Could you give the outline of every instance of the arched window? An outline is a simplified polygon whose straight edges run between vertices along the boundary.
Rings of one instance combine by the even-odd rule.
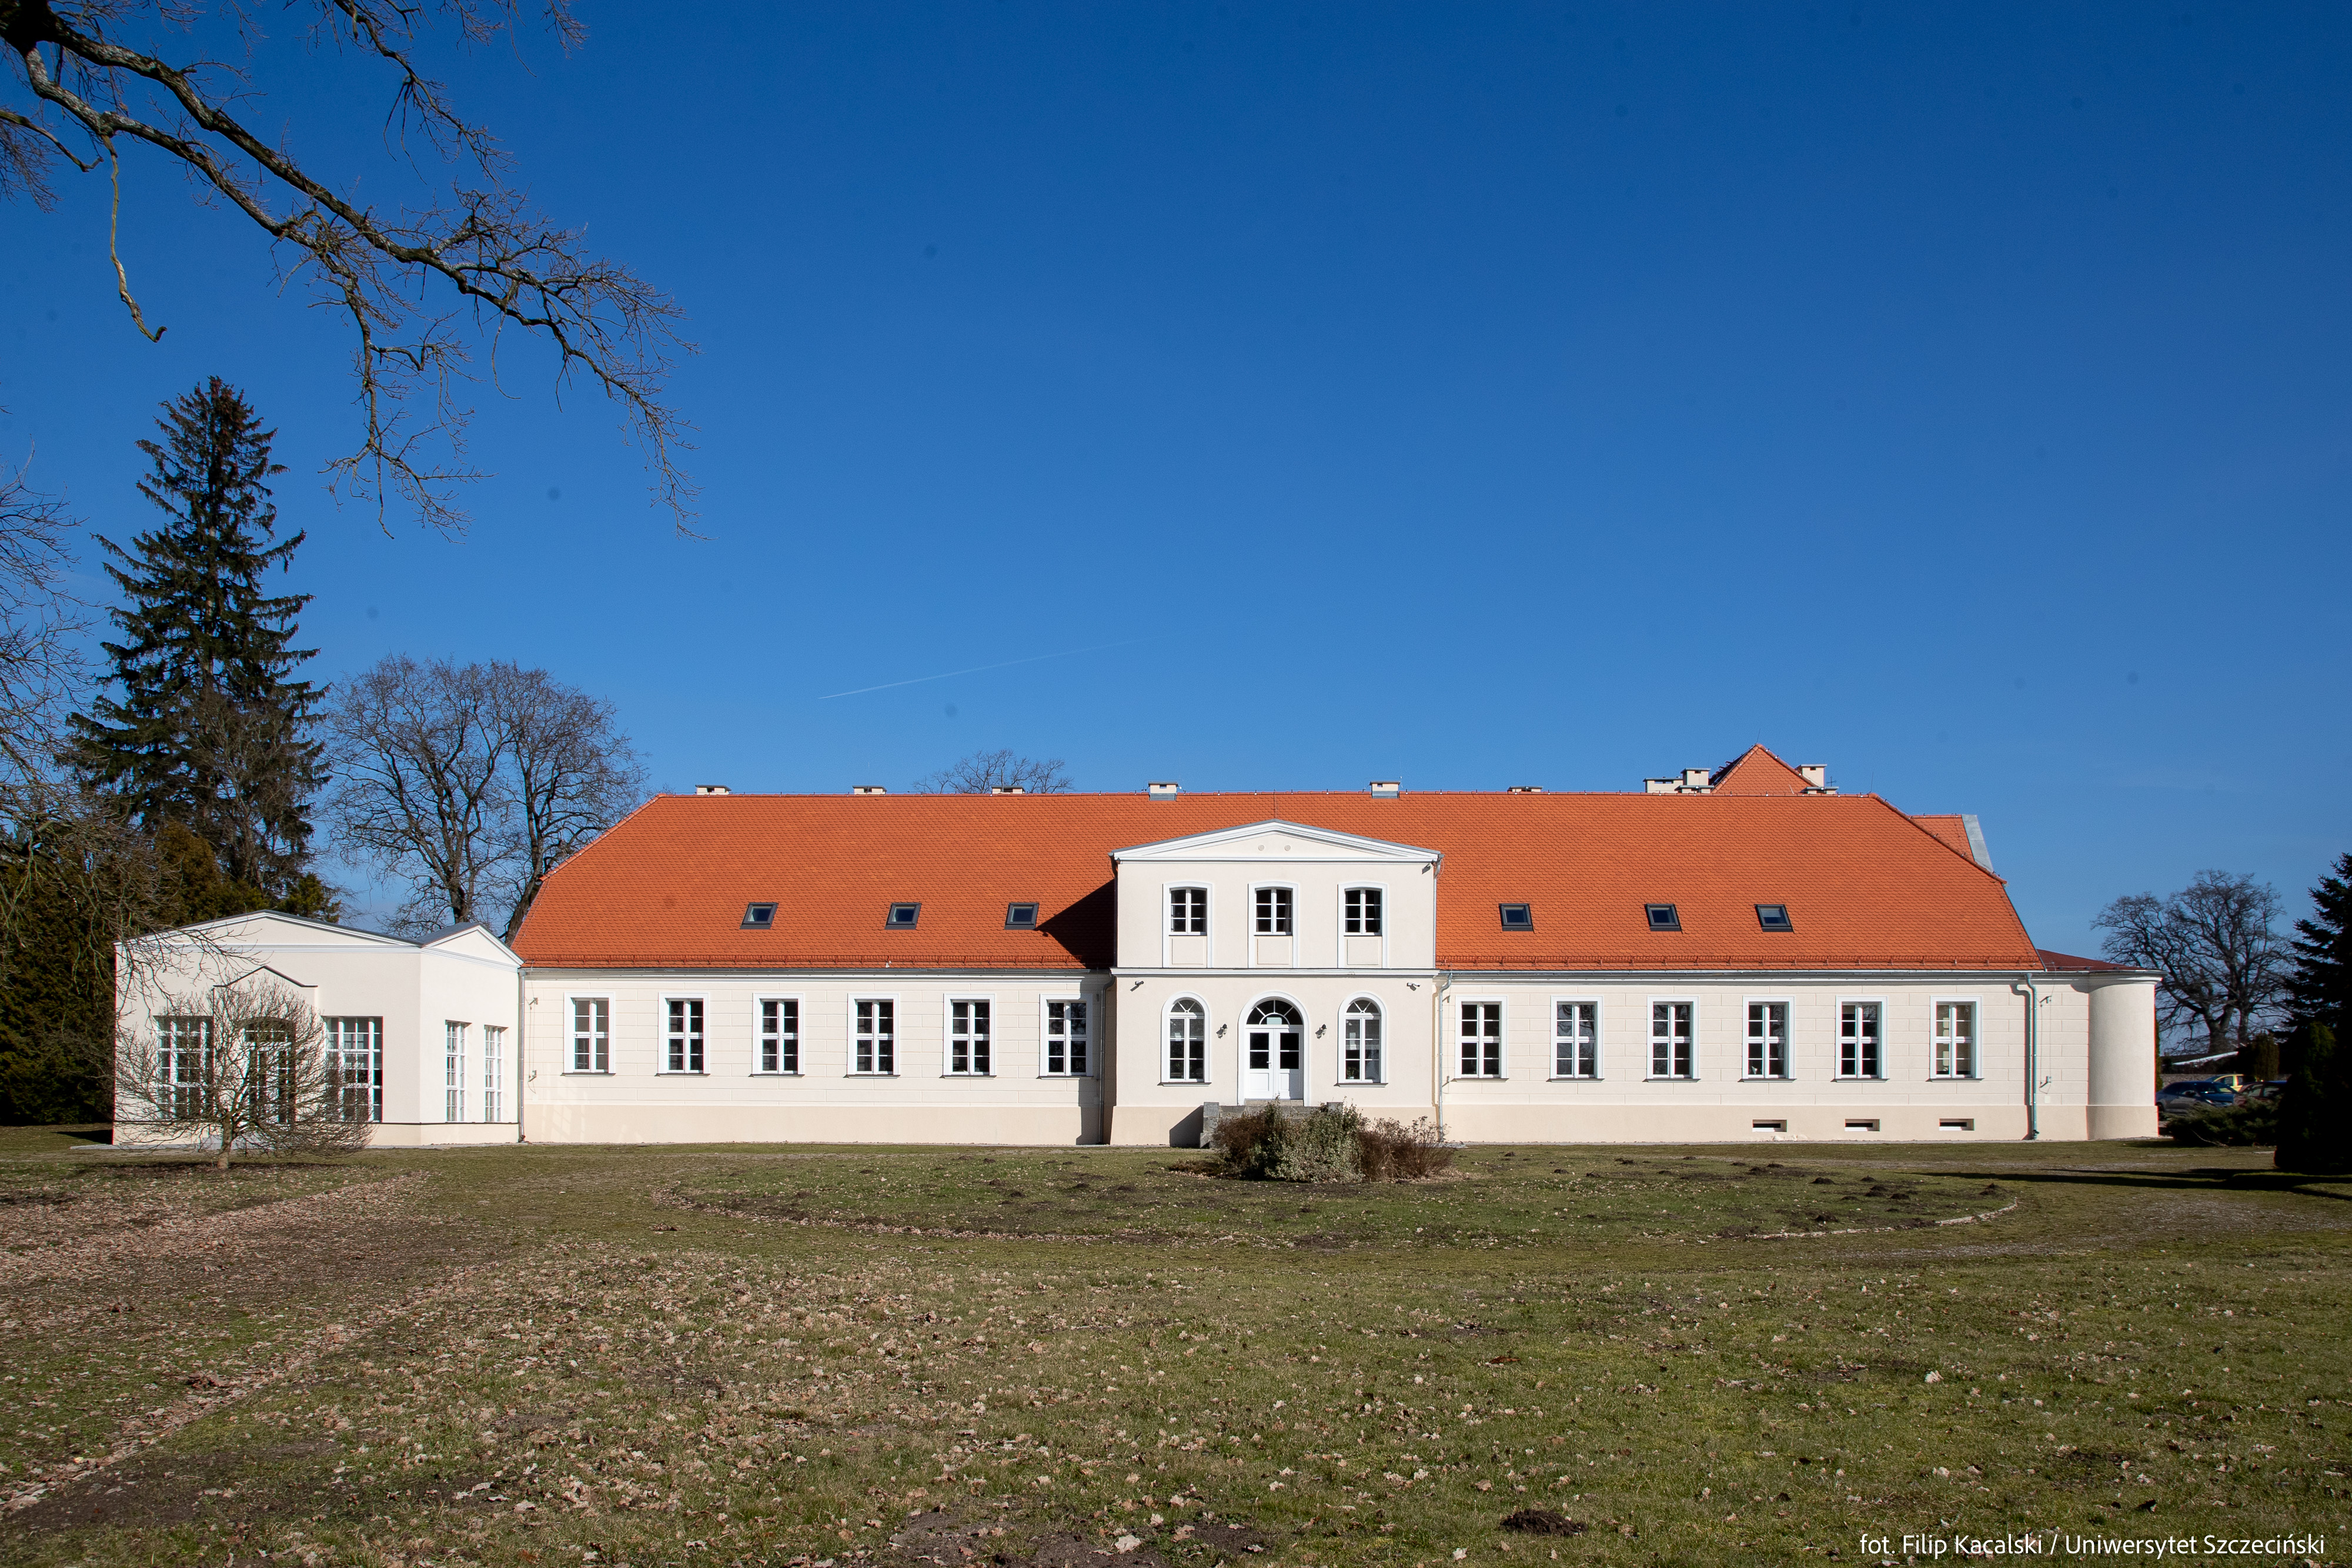
[[[1343,1017],[1342,1082],[1377,1083],[1382,1081],[1381,1040],[1381,1014],[1378,1004],[1368,998],[1360,998],[1349,1005]]]
[[[1250,1099],[1303,1100],[1304,1095],[1303,1027],[1297,1009],[1286,1001],[1275,998],[1257,1004],[1248,1014],[1244,1032],[1244,1096]]]
[[[1206,1082],[1205,1012],[1201,1003],[1191,998],[1181,998],[1169,1009],[1167,1031],[1167,1080],[1175,1082]]]

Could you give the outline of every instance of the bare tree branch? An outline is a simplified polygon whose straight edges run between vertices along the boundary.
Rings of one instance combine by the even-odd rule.
[[[974,752],[943,769],[917,780],[911,788],[915,793],[970,793],[1013,792],[1044,794],[1069,792],[1074,786],[1062,758],[1036,759],[1015,755],[1007,748]]]
[[[2281,905],[2273,889],[2247,876],[2206,870],[2198,873],[2185,890],[2160,900],[2148,894],[2116,899],[2093,923],[2105,932],[2102,946],[2110,959],[2159,971],[2159,999],[2168,1026],[2201,1031],[2209,1051],[2240,1049],[2275,1015],[2284,992],[2286,946],[2274,929]]]
[[[331,1153],[354,1151],[366,1144],[370,1126],[355,1097],[346,1092],[345,1065],[324,1047],[324,1030],[315,1011],[299,991],[264,973],[195,992],[163,996],[145,1021],[119,1031],[115,1082],[119,1119],[156,1136],[198,1140],[215,1145],[218,1169],[228,1170],[233,1151],[242,1148],[278,1153]]]
[[[458,383],[471,378],[458,319],[490,336],[514,326],[554,347],[558,388],[583,377],[624,409],[625,427],[644,451],[657,500],[687,528],[695,486],[678,465],[689,430],[663,400],[673,352],[688,351],[676,303],[625,267],[589,253],[581,231],[554,226],[502,180],[508,160],[486,127],[465,119],[414,61],[421,29],[432,16],[451,18],[468,45],[520,28],[516,0],[317,0],[316,34],[384,62],[397,74],[393,114],[447,160],[467,165],[443,204],[391,213],[345,197],[228,111],[236,94],[208,85],[210,76],[243,77],[212,61],[173,61],[122,45],[110,35],[133,15],[169,24],[188,20],[166,0],[0,0],[0,30],[33,101],[29,113],[0,105],[0,193],[48,203],[47,172],[58,155],[84,172],[116,160],[118,137],[156,149],[235,207],[280,247],[281,271],[348,318],[356,340],[352,370],[365,429],[357,449],[328,465],[331,485],[384,508],[397,494],[431,527],[455,530],[466,521],[451,497],[457,485],[481,476],[461,462],[471,410],[457,403]],[[567,0],[547,0],[541,19],[567,50],[583,37]],[[79,130],[93,147],[87,161],[68,149],[58,130]],[[150,333],[117,261],[121,294],[142,333]],[[448,292],[450,308],[426,308],[434,283]],[[430,398],[430,416],[413,422],[410,405],[421,394]],[[233,3],[223,14],[247,21]]]

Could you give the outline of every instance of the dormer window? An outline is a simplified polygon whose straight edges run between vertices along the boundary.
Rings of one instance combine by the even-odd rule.
[[[920,906],[920,903],[896,903],[889,906],[886,921],[886,928],[912,930],[918,927]]]
[[[1037,926],[1039,906],[1034,903],[1015,902],[1007,904],[1004,925],[1007,930],[1033,930]]]
[[[1507,931],[1531,931],[1533,927],[1531,905],[1522,903],[1507,903],[1497,905],[1501,928]]]
[[[1677,932],[1681,930],[1677,907],[1675,904],[1649,904],[1644,906],[1648,928],[1654,932]]]
[[[747,930],[768,930],[772,928],[777,907],[776,904],[756,902],[748,904],[742,916],[741,928]]]
[[[1768,932],[1793,932],[1793,926],[1787,906],[1780,904],[1758,904],[1755,907],[1760,928]]]

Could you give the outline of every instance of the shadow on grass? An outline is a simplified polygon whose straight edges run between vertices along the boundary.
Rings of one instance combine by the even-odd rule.
[[[2326,1181],[2352,1183],[2352,1176],[2312,1175],[2270,1170],[2200,1166],[2164,1172],[2130,1172],[2056,1170],[2023,1172],[2009,1169],[1970,1174],[2023,1187],[2039,1186],[2234,1194],[2285,1193],[2339,1201],[2352,1201],[2352,1190],[2325,1190],[2310,1184]]]

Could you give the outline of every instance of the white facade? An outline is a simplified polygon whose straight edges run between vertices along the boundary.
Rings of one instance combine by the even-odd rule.
[[[409,941],[271,911],[210,922],[170,935],[161,962],[135,967],[118,957],[118,1012],[124,1030],[150,1033],[175,1004],[266,968],[298,988],[321,1019],[380,1048],[380,1083],[371,1085],[372,1145],[386,1146],[515,1142],[524,1115],[520,1045],[520,960],[483,925],[466,925],[422,941]],[[141,1136],[132,1106],[119,1104],[117,1141],[136,1144]]]

